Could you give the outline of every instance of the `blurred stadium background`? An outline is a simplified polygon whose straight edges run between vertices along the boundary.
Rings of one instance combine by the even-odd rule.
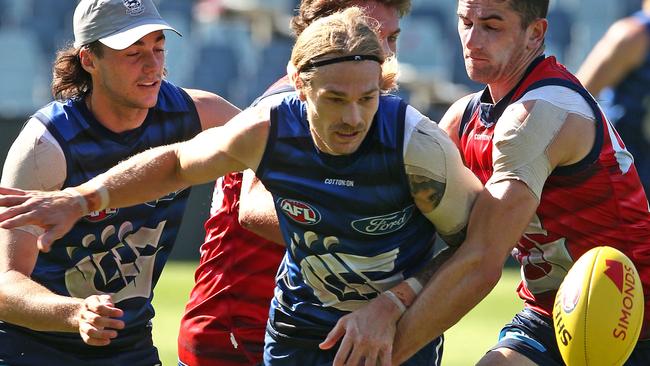
[[[182,38],[174,36],[167,37],[167,59],[168,79],[180,86],[198,88],[216,92],[241,108],[245,107],[269,85],[284,74],[292,43],[289,20],[299,0],[154,0],[164,18],[183,34]],[[72,42],[72,15],[77,0],[0,0],[0,47],[6,54],[0,60],[0,157],[4,161],[5,154],[22,125],[35,110],[50,101],[51,66],[56,50]],[[413,11],[401,23],[402,31],[398,43],[401,74],[399,95],[435,120],[439,119],[452,101],[481,87],[466,78],[456,27],[456,0],[413,0]],[[202,225],[207,215],[212,184],[194,188],[179,239],[171,259],[190,261],[190,263],[172,263],[165,271],[156,292],[157,318],[157,337],[167,364],[174,364],[175,341],[180,315],[192,281],[192,272],[203,237]],[[574,73],[591,48],[615,20],[639,9],[641,0],[551,0],[550,25],[547,37],[547,54],[553,54]],[[464,323],[473,326],[454,331],[458,339],[447,346],[447,354],[464,354],[474,361],[494,341],[499,328],[520,305],[514,299],[513,289],[517,272],[511,269],[504,278],[502,287]],[[445,365],[467,365],[467,361],[447,357]]]

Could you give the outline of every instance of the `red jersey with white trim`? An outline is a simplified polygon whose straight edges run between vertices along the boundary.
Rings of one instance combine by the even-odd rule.
[[[286,250],[284,246],[267,240],[243,228],[239,223],[239,204],[243,173],[231,173],[218,180],[215,187],[210,218],[205,222],[206,238],[200,249],[200,264],[195,273],[195,282],[181,322],[178,343],[179,360],[187,365],[256,365],[261,363],[265,331],[278,267]],[[287,91],[288,79],[282,78],[264,94],[273,95],[273,91]]]
[[[581,161],[575,164],[556,168],[546,180],[536,214],[511,254],[522,264],[522,281],[518,288],[519,295],[527,305],[550,317],[556,291],[567,272],[577,258],[591,248],[606,245],[619,249],[633,261],[641,277],[644,293],[650,293],[650,215],[648,211],[648,203],[631,156],[625,149],[623,142],[591,96],[580,84],[578,80],[552,57],[537,59],[528,70],[522,81],[511,92],[497,104],[481,103],[477,95],[469,104],[461,124],[460,135],[460,147],[467,165],[485,184],[493,173],[492,158],[492,139],[498,119],[508,105],[515,102],[529,91],[543,86],[554,85],[570,88],[581,95],[591,107],[596,118],[596,140],[591,152]],[[645,318],[641,338],[650,338],[650,300],[645,303]],[[489,99],[489,92],[486,88],[481,99]]]

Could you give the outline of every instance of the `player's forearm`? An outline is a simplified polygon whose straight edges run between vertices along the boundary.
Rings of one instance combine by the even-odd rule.
[[[95,178],[75,188],[86,199],[88,206],[88,211],[95,211],[110,207],[114,208],[125,207],[157,199],[166,194],[183,188],[192,183],[182,178],[183,176],[180,172],[180,162],[177,152],[179,144],[151,149],[134,156]]]
[[[534,196],[524,183],[514,180],[507,180],[491,185],[480,194],[472,210],[466,239],[456,252],[436,273],[413,304],[400,320],[393,355],[394,360],[403,361],[456,323],[488,294],[500,278],[505,260],[523,233],[537,207],[537,202]]]
[[[417,299],[405,313],[399,321],[393,350],[393,358],[394,364],[401,364],[423,347],[457,322],[487,295],[496,284],[500,276],[500,271],[494,271],[482,263],[482,256],[470,253],[465,253],[460,247],[456,258],[463,259],[450,262],[443,266],[432,280],[419,295]]]
[[[254,177],[254,173],[248,169],[243,175],[242,186],[240,195],[239,214],[239,223],[246,229],[266,239],[284,246],[284,240],[281,233],[277,216],[271,193],[267,191],[262,183]]]
[[[39,331],[78,332],[78,316],[83,299],[61,296],[53,293],[24,275],[14,271],[9,271],[0,274],[0,320],[13,324]]]

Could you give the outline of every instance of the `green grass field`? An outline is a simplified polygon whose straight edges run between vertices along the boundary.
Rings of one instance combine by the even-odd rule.
[[[472,365],[480,358],[487,348],[494,344],[499,331],[521,307],[521,302],[516,296],[514,290],[520,275],[516,269],[507,269],[498,285],[488,297],[454,327],[446,333],[445,351],[442,365],[447,366],[465,366]],[[176,343],[180,319],[193,282],[193,272],[196,264],[184,262],[169,262],[165,269],[155,291],[154,306],[156,310],[156,316],[154,320],[154,340],[161,354],[163,365],[168,366],[177,364]]]

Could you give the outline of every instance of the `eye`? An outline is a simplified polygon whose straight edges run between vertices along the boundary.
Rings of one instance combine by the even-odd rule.
[[[346,101],[342,98],[338,97],[329,97],[326,99],[332,103],[338,104],[342,104]]]
[[[388,42],[393,43],[397,42],[399,35],[395,34],[397,35],[392,35],[387,38]]]

